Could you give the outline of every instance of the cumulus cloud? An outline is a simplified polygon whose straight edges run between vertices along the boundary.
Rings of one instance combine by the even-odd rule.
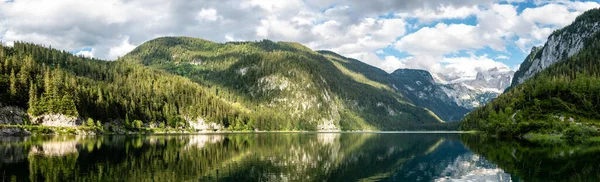
[[[567,24],[584,11],[600,5],[595,2],[545,1],[536,7],[529,7],[517,12],[517,5],[508,3],[498,4],[497,0],[405,0],[401,1],[379,0],[368,1],[358,0],[219,0],[193,1],[175,0],[171,1],[153,0],[115,0],[93,1],[68,0],[56,1],[32,0],[0,1],[0,39],[6,44],[15,41],[28,41],[71,51],[84,56],[92,56],[104,59],[114,59],[125,54],[141,43],[160,36],[186,36],[197,37],[219,42],[230,41],[266,39],[299,42],[313,49],[323,49],[335,51],[345,56],[355,58],[390,72],[398,68],[417,68],[439,73],[457,73],[472,74],[474,67],[468,67],[467,63],[481,67],[504,66],[484,55],[460,57],[452,56],[458,52],[490,48],[495,51],[505,52],[507,46],[516,46],[528,52],[530,46],[540,44],[553,30]],[[442,22],[449,19],[458,20],[475,16],[477,24]],[[410,55],[403,57],[395,57],[387,52],[388,47]],[[469,70],[461,70],[451,65],[460,65]],[[415,18],[420,23],[409,23]]]
[[[412,34],[405,36],[396,43],[395,46],[399,51],[405,51],[413,55],[443,55],[463,50],[483,48],[484,46],[488,46],[498,50],[503,49],[504,41],[499,37],[490,36],[479,30],[481,27],[463,24],[450,24],[440,23],[433,27],[425,27]]]
[[[109,51],[109,57],[116,57],[124,55],[134,49],[137,46],[132,45],[129,41],[129,37],[126,37],[121,44],[110,48]]]
[[[447,79],[451,80],[461,78],[474,78],[477,74],[477,72],[484,71],[495,68],[503,70],[511,70],[511,68],[505,64],[496,60],[489,58],[488,55],[482,55],[478,56],[474,54],[470,54],[469,56],[463,57],[448,57],[424,55],[412,56],[400,59],[393,56],[386,56],[379,66],[387,72],[392,72],[397,69],[404,68],[408,68],[428,70],[434,74],[443,75]]]
[[[500,60],[505,59],[509,59],[509,57],[504,55],[500,55],[496,57],[495,58],[495,59]]]
[[[209,9],[202,8],[198,14],[198,19],[202,21],[216,21],[221,18],[218,14],[217,16],[217,12],[216,10],[212,8],[207,8]]]
[[[537,7],[528,7],[518,13],[517,5],[509,4],[494,4],[487,6],[462,7],[462,12],[456,8],[441,6],[426,13],[414,13],[406,16],[417,18],[421,21],[454,18],[463,18],[469,16],[475,16],[478,24],[472,25],[456,23],[454,24],[438,23],[433,26],[422,27],[413,33],[407,35],[398,40],[394,45],[397,50],[413,56],[403,60],[406,67],[411,67],[425,69],[435,73],[454,75],[473,76],[479,69],[487,69],[491,67],[509,68],[506,64],[489,58],[485,55],[478,56],[472,55],[465,57],[447,57],[463,51],[473,52],[487,48],[500,52],[506,52],[506,46],[516,46],[524,53],[528,52],[531,46],[542,44],[553,31],[569,24],[579,15],[585,11],[600,6],[597,2],[568,2],[545,3]],[[504,60],[509,58],[505,56],[498,56],[495,60]],[[406,63],[409,62],[423,62],[427,64]]]
[[[399,16],[404,17],[411,18],[415,18],[423,22],[429,22],[437,20],[446,19],[463,19],[475,14],[475,13],[479,11],[479,7],[477,5],[471,6],[457,7],[445,5],[441,5],[436,8],[420,8],[413,11],[409,13],[398,13]]]
[[[443,64],[445,69],[440,71],[446,75],[461,77],[475,77],[478,71],[488,70],[493,68],[497,68],[507,70],[511,69],[505,64],[491,59],[486,55],[477,56],[472,54],[468,57],[449,57],[442,59],[441,63]]]
[[[86,49],[83,49],[75,52],[74,54],[76,55],[85,57],[92,58],[94,57],[94,49],[90,48]]]
[[[242,7],[239,2],[226,0],[222,1],[198,1],[190,2],[178,0],[165,2],[160,0],[131,1],[127,0],[83,1],[73,0],[55,1],[31,0],[27,1],[0,2],[0,26],[6,29],[1,36],[4,42],[17,41],[25,41],[48,45],[61,49],[76,50],[86,47],[94,47],[96,56],[105,59],[113,59],[127,52],[121,52],[118,56],[114,45],[121,45],[124,37],[129,37],[128,43],[135,46],[156,37],[170,35],[183,35],[204,38],[216,41],[225,41],[225,34],[236,35],[249,35],[260,21],[260,17],[264,14],[260,9],[253,13],[255,7]],[[255,36],[247,36],[251,39],[255,39]]]

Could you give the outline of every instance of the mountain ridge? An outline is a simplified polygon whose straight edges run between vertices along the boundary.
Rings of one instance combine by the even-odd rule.
[[[591,14],[589,10],[587,14],[583,14],[578,17],[569,25],[561,29],[555,31],[548,36],[548,41],[542,46],[532,48],[530,54],[529,54],[516,72],[512,82],[511,87],[522,83],[534,75],[555,63],[570,57],[578,53],[583,48],[586,41],[590,37],[600,31],[600,23]]]
[[[344,99],[333,102],[332,113],[343,107],[362,111],[370,109],[382,115],[388,115],[393,116],[407,113],[398,109],[413,107],[411,102],[407,100],[403,94],[394,91],[390,85],[389,75],[385,71],[354,59],[344,57],[330,51],[313,51],[301,44],[284,42],[275,42],[267,40],[246,42],[208,43],[204,41],[194,42],[194,38],[184,37],[164,37],[149,41],[141,45],[125,57],[140,60],[143,64],[186,77],[198,83],[225,89],[238,94],[252,102],[257,101],[262,102],[262,106],[291,110],[297,113],[303,113],[299,106],[288,105],[291,103],[300,103],[307,98],[293,98],[294,95],[302,94],[300,85],[319,85],[314,82],[321,82],[327,86],[317,86],[328,89],[313,90],[311,94],[304,95],[327,95],[336,98],[344,97],[349,99]],[[255,83],[260,80],[274,75],[278,78],[272,79],[287,79],[286,82],[300,89],[285,90],[268,96],[260,95]],[[164,48],[170,50],[172,55],[159,55],[164,58],[158,61],[150,56],[156,52],[164,52]],[[168,46],[154,45],[154,42],[168,41],[171,39],[182,44],[172,44],[177,46]],[[297,83],[298,79],[316,76],[320,79]],[[358,98],[375,96],[376,100],[361,103]],[[303,104],[302,108],[314,106],[326,105],[329,103],[321,103],[315,102],[311,104]],[[287,73],[291,71],[304,76],[291,78]],[[244,81],[225,79],[232,77],[241,77]],[[340,120],[333,118],[348,117],[331,115],[330,120]],[[223,62],[228,62],[225,69],[219,66]],[[287,103],[275,103],[274,100],[285,100]],[[357,94],[354,90],[359,87],[362,94]],[[150,48],[144,53],[140,53],[144,47]],[[295,69],[303,63],[304,69]],[[282,55],[294,55],[291,57],[277,57]],[[277,68],[272,70],[265,70],[264,67]],[[229,60],[222,58],[229,55]],[[406,105],[399,108],[397,104]],[[189,64],[192,59],[195,64]],[[186,47],[181,50],[177,47]],[[309,70],[308,74],[305,70]]]
[[[394,89],[402,93],[414,103],[419,106],[428,108],[447,121],[454,121],[462,119],[463,116],[471,110],[457,105],[445,92],[442,87],[445,86],[436,82],[428,71],[415,69],[398,69],[391,73],[392,81],[392,85]]]
[[[540,134],[575,141],[582,141],[591,136],[600,136],[598,131],[600,120],[600,78],[600,64],[597,60],[600,55],[600,32],[595,32],[584,40],[580,39],[576,42],[583,41],[581,48],[577,48],[578,52],[569,57],[563,48],[564,59],[554,60],[545,68],[536,72],[531,78],[525,80],[520,84],[514,82],[512,87],[496,99],[482,107],[475,110],[469,114],[462,120],[461,129],[466,130],[479,130],[489,134],[502,136],[531,138]],[[597,26],[600,22],[600,9],[592,9],[579,16],[574,23],[562,29],[556,31],[553,35],[565,35],[565,37],[578,37],[579,31],[573,32],[572,30],[581,30],[577,27],[583,21]],[[524,64],[534,63],[531,58],[539,60],[541,53],[540,48],[532,48],[532,54],[525,59]],[[557,43],[556,47],[567,47],[574,44],[569,40]],[[520,69],[519,73],[523,73],[525,69]],[[569,32],[573,34],[563,34]],[[549,38],[549,42],[554,40]]]
[[[139,126],[150,127],[162,126],[175,127],[188,127],[201,130],[212,129],[245,130],[249,129],[272,130],[368,129],[374,130],[421,129],[440,127],[440,118],[427,109],[416,107],[387,84],[374,81],[382,72],[374,70],[372,75],[359,73],[347,68],[348,63],[365,64],[356,60],[352,61],[344,57],[322,55],[296,43],[275,43],[270,41],[221,44],[195,38],[193,42],[209,50],[200,54],[213,55],[223,50],[227,55],[219,55],[225,60],[219,60],[209,57],[192,57],[178,41],[191,41],[178,39],[174,42],[170,42],[171,38],[158,38],[174,50],[159,49],[148,53],[162,59],[135,59],[125,56],[115,61],[105,61],[75,56],[68,52],[47,48],[33,44],[17,42],[13,47],[2,47],[2,78],[0,84],[7,87],[0,94],[8,106],[16,106],[29,110],[28,115],[35,116],[44,116],[50,114],[64,114],[69,116],[68,126],[81,125],[86,118],[103,121],[110,128],[122,126],[126,129],[134,129]],[[36,75],[53,74],[64,76],[75,83],[61,86],[65,92],[55,91]],[[221,103],[225,105],[211,108],[211,105],[176,105],[174,101],[183,104],[193,99],[186,93],[195,89],[210,97],[209,101],[199,103]],[[241,79],[257,74],[257,70],[265,70],[270,72],[250,81],[254,84],[238,85],[229,83],[230,88],[218,86],[222,81]],[[301,119],[288,123],[284,118],[287,112],[274,112],[260,108],[278,107],[291,110],[313,110],[307,114],[297,113],[295,117]],[[12,86],[11,71],[20,76],[28,72],[31,76],[25,80],[35,83]],[[68,99],[63,101],[59,100],[46,103],[37,108],[37,98],[47,99],[46,92]],[[169,96],[162,101],[156,100],[163,97],[146,95],[163,94],[162,88],[176,87],[178,97]],[[208,72],[213,71],[218,74],[207,74],[190,78],[175,76],[189,71]],[[306,103],[287,102],[285,97],[268,100],[268,97],[277,94],[293,97]],[[290,78],[298,78],[305,81],[301,88],[290,83]],[[322,123],[307,121],[300,117],[316,116],[321,118]],[[278,73],[278,66],[285,66],[291,64],[297,68]],[[343,84],[336,84],[338,80],[356,88],[349,92],[344,90]],[[388,116],[387,121],[366,119],[364,117],[376,117],[380,115]],[[258,97],[257,104],[243,104],[249,97]],[[66,110],[44,110],[48,106],[53,108],[65,103]],[[144,62],[157,61],[156,68],[139,65]],[[212,66],[194,70],[189,68],[212,62]],[[102,108],[112,113],[98,112],[90,112],[90,108]],[[339,124],[340,118],[346,118],[342,121],[360,121],[349,125]],[[241,59],[258,65],[233,64]],[[305,94],[285,94],[290,90],[301,90]],[[241,44],[241,49],[228,52],[226,48],[234,47]],[[234,89],[241,89],[248,95],[237,95]],[[28,56],[32,56],[27,63],[7,60],[23,60]],[[44,125],[53,122],[43,118],[38,124]],[[311,92],[318,92],[319,98],[309,98]],[[180,80],[193,87],[180,87]],[[24,65],[32,65],[35,71],[28,71]],[[203,76],[210,78],[207,82],[198,82]],[[323,68],[309,64],[326,63]],[[161,78],[167,78],[178,82],[164,82]],[[313,72],[324,73],[315,77],[309,75]],[[354,104],[339,107],[341,102]],[[279,103],[297,104],[293,106],[284,106]],[[29,98],[25,93],[34,89]],[[175,68],[172,73],[163,68]],[[87,89],[79,95],[77,89]],[[143,50],[141,45],[132,52]],[[140,85],[129,89],[127,85]],[[130,79],[138,77],[137,83]],[[156,93],[150,93],[143,90],[152,90]],[[330,100],[318,104],[319,100]],[[290,50],[303,54],[286,52]],[[127,90],[113,90],[120,87]],[[34,105],[26,103],[33,100]],[[352,108],[355,112],[346,112]],[[259,53],[251,53],[257,49]],[[269,64],[270,60],[277,64]],[[332,75],[337,78],[327,78]],[[371,70],[379,69],[366,67]],[[90,84],[96,85],[93,89]],[[367,96],[366,100],[360,97]]]

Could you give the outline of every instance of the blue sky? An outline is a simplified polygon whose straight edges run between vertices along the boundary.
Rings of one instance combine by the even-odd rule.
[[[113,60],[125,54],[146,41],[163,36],[191,36],[218,42],[269,39],[273,40],[298,42],[316,50],[330,50],[359,60],[389,72],[399,68],[424,69],[446,78],[472,77],[478,72],[497,67],[506,70],[516,69],[533,46],[542,45],[553,30],[566,26],[586,10],[600,6],[598,1],[539,0],[532,1],[518,0],[503,1],[489,0],[370,0],[219,0],[188,1],[182,0],[115,0],[93,1],[68,0],[56,1],[33,0],[0,1],[0,40],[6,44],[16,41],[28,41],[71,51],[84,56]]]
[[[529,54],[528,50],[522,50],[515,44],[508,44],[505,51],[497,51],[487,47],[476,49],[459,51],[458,53],[450,53],[445,56],[451,56],[468,57],[470,51],[476,55],[482,55],[486,54],[490,57],[507,65],[512,69],[516,69],[520,63],[522,63],[525,57]],[[407,20],[408,23],[412,24],[416,24],[420,25],[416,28],[407,29],[407,34],[413,33],[424,27],[434,26],[439,23],[452,24],[463,24],[476,26],[478,22],[477,16],[471,15],[464,18],[442,19],[442,20],[423,23],[420,23],[418,19],[414,18]],[[537,4],[532,1],[525,1],[521,2],[512,3],[504,2],[499,2],[499,4],[509,4],[515,6],[519,14],[523,12],[526,8],[534,8],[539,6],[543,6],[543,4]],[[400,58],[410,57],[410,54],[396,50],[391,47],[387,47],[381,50],[385,50],[383,54],[377,54],[381,58],[390,55]],[[539,44],[544,44],[540,40]]]

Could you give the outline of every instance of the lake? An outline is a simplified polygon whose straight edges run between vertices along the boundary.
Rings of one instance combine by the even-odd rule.
[[[563,144],[548,144],[544,145],[513,141],[501,141],[470,134],[410,133],[250,133],[243,134],[169,135],[144,135],[68,136],[8,137],[0,137],[0,181],[276,181],[482,181],[598,181],[600,177],[600,146],[570,146]]]

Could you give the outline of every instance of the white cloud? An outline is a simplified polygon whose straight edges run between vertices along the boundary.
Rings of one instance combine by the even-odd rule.
[[[440,74],[451,80],[459,78],[470,78],[475,77],[478,71],[487,70],[494,68],[509,70],[511,68],[503,63],[489,58],[485,55],[477,56],[473,54],[467,57],[451,57],[433,56],[425,55],[413,56],[400,59],[392,56],[387,56],[382,60],[378,61],[381,63],[380,67],[388,72],[392,72],[397,69],[402,68],[408,68],[428,70],[433,74]]]
[[[202,8],[200,12],[198,14],[198,18],[199,20],[208,21],[216,21],[221,18],[217,13],[217,10],[216,10],[212,8],[207,8],[209,9]]]
[[[578,1],[564,1],[560,3],[562,3],[568,6],[569,6],[570,9],[573,9],[578,12],[584,12],[591,9],[600,7],[600,5],[598,2],[588,1],[584,2]]]
[[[118,57],[124,55],[134,49],[135,49],[136,46],[131,44],[129,41],[129,37],[126,37],[122,42],[121,44],[110,48],[109,55],[109,57],[113,59]]]
[[[514,71],[516,71],[520,68],[520,64],[516,64],[518,65],[514,65],[511,70]]]
[[[10,42],[3,42],[3,45],[9,47],[13,47],[14,46],[14,42],[12,41],[8,41]]]
[[[300,0],[288,0],[284,1],[276,0],[251,0],[241,3],[243,7],[258,7],[265,10],[270,13],[278,13],[295,12],[303,8],[306,5]]]
[[[500,55],[495,58],[495,59],[499,60],[502,59],[509,59],[509,57],[504,55]]]
[[[413,55],[446,55],[460,51],[472,51],[482,49],[488,47],[496,51],[505,52],[507,46],[516,46],[524,52],[529,51],[530,47],[536,45],[543,43],[554,30],[570,24],[574,19],[584,11],[600,5],[594,2],[560,2],[547,4],[539,7],[526,8],[519,14],[515,5],[507,4],[495,4],[488,7],[471,7],[462,7],[463,11],[456,11],[455,8],[446,8],[445,10],[440,6],[437,13],[433,10],[427,13],[416,13],[411,15],[414,17],[420,17],[424,20],[434,20],[453,17],[461,18],[473,14],[477,17],[477,25],[455,24],[451,24],[439,23],[432,27],[423,27],[411,34],[404,36],[395,44],[395,48]]]
[[[447,75],[462,77],[475,77],[478,71],[484,70],[488,70],[494,68],[507,69],[505,70],[511,69],[505,64],[491,59],[486,55],[477,56],[475,55],[470,55],[470,57],[451,57],[443,58],[441,62],[444,66],[445,70],[441,70],[441,72]]]
[[[314,39],[308,44],[310,48],[319,49],[325,49],[334,51],[347,56],[362,60],[361,57],[368,54],[371,54],[377,50],[388,46],[394,42],[396,38],[405,34],[405,30],[406,22],[402,19],[397,18],[387,19],[364,18],[356,24],[350,25],[345,25],[340,22],[334,20],[330,20],[320,24],[315,25],[310,31]]]
[[[236,41],[236,39],[231,35],[225,35],[225,37],[226,41],[231,42],[232,41]]]
[[[447,5],[441,5],[435,9],[427,8],[423,8],[417,9],[409,13],[398,13],[399,16],[405,17],[416,18],[423,22],[428,22],[445,19],[463,19],[475,14],[479,9],[477,5],[472,6],[458,7],[451,6]]]
[[[94,56],[94,49],[89,49],[91,50],[82,50],[75,53],[75,55],[81,56],[91,58],[95,57]]]
[[[414,33],[405,36],[396,43],[395,46],[399,51],[405,51],[410,54],[415,55],[430,55],[439,56],[463,50],[484,48],[483,47],[488,46],[494,49],[499,50],[503,49],[504,41],[499,37],[491,36],[482,32],[478,26],[475,26],[463,24],[451,24],[439,23],[434,27],[425,27]]]
[[[381,64],[382,69],[383,69],[388,72],[392,72],[400,68],[405,68],[408,66],[403,62],[408,59],[412,59],[412,57],[404,58],[406,59],[402,60],[400,60],[397,58],[393,56],[386,56]]]
[[[543,6],[535,8],[528,8],[524,10],[520,15],[527,21],[539,23],[556,26],[565,26],[571,23],[581,12],[573,12],[569,11],[569,9],[566,5],[554,4],[548,4]]]
[[[125,54],[141,43],[157,37],[169,35],[197,37],[219,42],[230,41],[266,39],[299,42],[315,49],[331,50],[346,56],[355,58],[388,71],[400,68],[414,68],[425,69],[438,73],[451,73],[452,65],[467,63],[489,65],[498,65],[481,56],[447,57],[453,53],[464,51],[474,51],[488,47],[495,51],[504,52],[507,46],[514,46],[529,52],[530,46],[542,43],[553,30],[569,23],[579,14],[588,9],[600,6],[597,2],[543,1],[540,7],[527,8],[520,14],[515,4],[494,4],[495,0],[406,0],[400,1],[378,0],[367,1],[359,0],[249,0],[241,2],[236,0],[206,1],[118,0],[90,1],[68,0],[56,1],[30,0],[28,1],[0,2],[0,36],[3,42],[25,41],[48,45],[59,49],[74,50],[84,47],[93,47],[91,52],[79,53],[105,59],[112,59]],[[444,19],[462,19],[475,15],[478,24],[462,23],[439,23]],[[387,55],[386,51],[389,46],[412,55],[404,58]],[[419,19],[418,23],[406,23],[411,18]],[[474,68],[465,68],[465,74],[470,74]],[[411,33],[407,35],[407,26]]]
[[[256,36],[264,39],[269,38],[273,38],[287,40],[296,40],[300,39],[300,36],[307,35],[302,33],[309,30],[299,28],[299,26],[293,22],[280,19],[275,16],[270,16],[260,21],[261,25],[256,28]]]
[[[104,59],[117,57],[114,46],[122,43],[124,37],[129,37],[129,44],[137,45],[157,37],[169,35],[189,36],[203,38],[216,41],[225,41],[225,34],[243,37],[247,40],[255,40],[257,37],[251,36],[260,21],[259,17],[263,15],[260,10],[252,14],[250,10],[243,10],[239,2],[225,0],[216,2],[204,1],[190,2],[178,0],[166,2],[161,0],[127,0],[84,1],[72,0],[56,1],[31,0],[27,1],[0,2],[0,36],[4,42],[15,41],[27,41],[67,50],[73,50],[83,47],[94,47],[95,56]]]

